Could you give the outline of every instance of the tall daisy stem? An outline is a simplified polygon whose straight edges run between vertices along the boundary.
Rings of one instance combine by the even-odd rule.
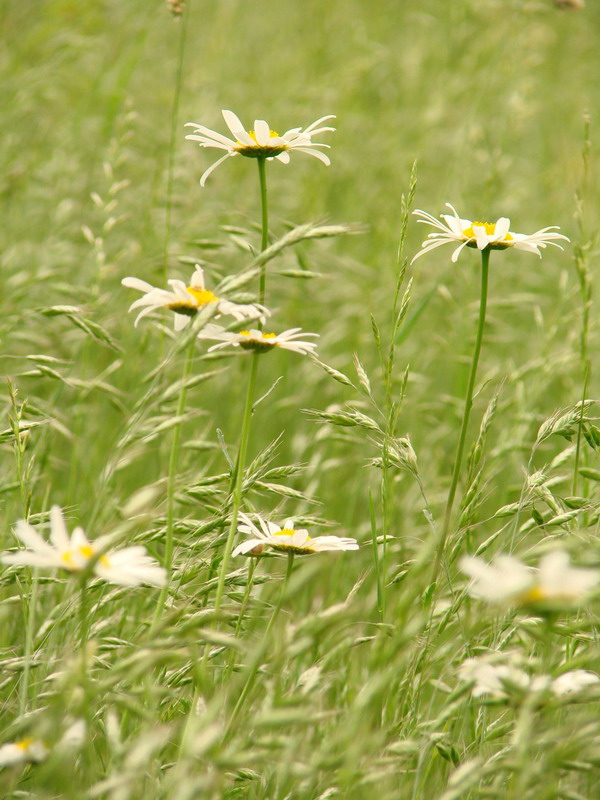
[[[261,206],[262,236],[261,237],[261,252],[267,248],[268,244],[268,204],[267,199],[266,162],[266,158],[258,158],[257,160],[259,175]],[[259,283],[259,301],[262,306],[265,302],[266,288],[266,264],[262,264],[261,269]]]
[[[80,579],[80,601],[79,605],[80,643],[81,675],[81,683],[83,690],[83,717],[89,724],[90,716],[90,688],[88,654],[88,644],[90,625],[90,616],[88,590],[88,574],[84,571]]]
[[[473,400],[473,395],[483,335],[487,304],[490,248],[487,247],[481,251],[482,262],[481,269],[481,287],[478,324],[475,345],[473,353],[465,400],[462,422],[449,493],[446,505],[443,528],[437,548],[433,571],[432,582],[436,582],[441,568],[450,527],[451,516],[461,469],[465,443]]]
[[[174,432],[170,452],[167,485],[167,524],[165,541],[164,566],[169,575],[171,570],[174,542],[174,517],[176,473],[181,437],[182,424],[181,419],[185,412],[187,396],[187,383],[190,375],[195,349],[195,339],[192,339],[185,358],[181,381],[176,414],[178,420]],[[168,593],[168,582],[162,589],[160,594],[152,624],[152,630],[156,626],[163,612]]]
[[[177,121],[179,110],[182,85],[185,47],[190,9],[190,0],[188,0],[188,6],[181,22],[175,83],[175,87],[171,115],[171,126],[168,159],[167,189],[165,231],[164,254],[165,283],[167,278],[169,244],[171,235],[173,199],[174,167],[177,130]]]
[[[35,617],[36,613],[38,589],[38,569],[33,569],[31,576],[30,584],[31,590],[27,610],[26,628],[25,637],[25,650],[23,658],[23,672],[20,686],[19,705],[19,713],[21,716],[26,713],[29,693],[29,683],[34,642]]]
[[[243,481],[255,390],[258,364],[259,352],[254,352],[252,357],[238,451],[232,497],[232,507],[230,524],[220,569],[215,600],[215,610],[219,610],[221,605],[225,581],[237,528],[239,511],[241,506]],[[265,158],[257,158],[258,163],[261,209],[261,253],[268,247],[268,209]],[[259,281],[259,304],[264,305],[266,289],[266,265],[262,264]],[[257,325],[261,331],[263,326],[260,321]]]
[[[227,739],[237,721],[240,712],[253,686],[265,651],[269,643],[271,633],[280,613],[283,602],[287,592],[287,587],[292,573],[294,561],[294,553],[289,551],[287,559],[287,567],[281,591],[276,605],[272,613],[267,626],[253,658],[249,665],[247,678],[242,690],[238,698],[225,732],[225,739]]]

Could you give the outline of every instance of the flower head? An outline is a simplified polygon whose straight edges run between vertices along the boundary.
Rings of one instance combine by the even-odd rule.
[[[45,760],[49,751],[43,741],[32,737],[27,737],[19,741],[0,746],[0,768],[21,763],[39,763]]]
[[[488,695],[495,699],[504,699],[515,692],[520,693],[524,691],[537,692],[549,691],[559,698],[569,694],[578,694],[589,688],[600,684],[600,676],[593,672],[579,669],[566,672],[553,680],[547,675],[532,677],[517,666],[514,654],[497,653],[491,653],[475,658],[469,658],[460,665],[458,672],[459,679],[466,682],[472,682],[472,696],[477,697]],[[494,663],[503,658],[504,663]]]
[[[568,554],[563,551],[555,551],[543,556],[537,570],[531,569],[517,559],[511,556],[499,556],[490,566],[482,558],[466,556],[460,561],[460,568],[473,580],[468,589],[471,596],[492,602],[543,607],[568,605],[577,603],[600,582],[600,571],[593,569],[571,567]]]
[[[226,152],[202,174],[200,182],[202,187],[213,170],[229,157],[240,155],[251,158],[277,159],[283,163],[289,163],[291,151],[303,152],[317,158],[328,166],[330,162],[328,157],[316,148],[328,148],[329,145],[312,141],[312,137],[335,130],[331,127],[319,127],[322,123],[335,118],[333,114],[322,117],[303,130],[299,127],[288,130],[280,136],[276,131],[272,130],[264,120],[255,120],[254,129],[247,131],[235,113],[223,109],[222,115],[234,139],[230,138],[196,123],[187,123],[186,127],[194,128],[194,132],[186,136],[186,139],[198,142],[200,147],[214,148]]]
[[[431,225],[439,232],[429,234],[421,249],[413,259],[413,262],[422,255],[446,243],[460,243],[451,256],[452,262],[456,262],[460,253],[465,246],[482,250],[487,249],[503,249],[512,248],[536,254],[541,257],[540,248],[544,248],[549,244],[563,249],[555,240],[559,239],[570,241],[567,237],[557,232],[558,226],[547,227],[529,235],[509,231],[510,221],[507,217],[500,217],[495,223],[476,221],[460,218],[452,205],[446,204],[454,213],[441,215],[442,222],[425,211],[415,209],[414,214],[420,217],[419,222]]]
[[[475,698],[487,694],[497,699],[507,697],[511,689],[525,690],[529,688],[531,683],[531,677],[513,664],[491,664],[493,656],[483,656],[475,658],[469,658],[459,666],[459,679],[466,682],[473,682],[472,693]]]
[[[127,277],[122,280],[123,286],[144,292],[143,296],[130,305],[130,311],[141,307],[142,311],[138,315],[135,322],[136,327],[140,319],[159,308],[166,308],[175,312],[174,326],[176,330],[181,330],[203,308],[213,304],[217,316],[224,314],[233,316],[236,320],[259,319],[263,321],[271,314],[264,306],[252,304],[237,304],[217,296],[205,286],[203,270],[197,265],[188,286],[181,280],[169,280],[170,291],[154,287],[147,282],[134,277]]]
[[[261,352],[269,352],[275,348],[285,349],[305,355],[313,353],[316,347],[316,342],[306,341],[302,337],[319,337],[314,333],[303,333],[300,328],[289,329],[279,334],[267,333],[253,329],[241,331],[237,333],[227,331],[220,326],[209,324],[197,335],[201,339],[216,340],[218,344],[211,346],[209,351],[225,348],[229,345],[240,347],[245,350],[249,350]]]
[[[254,537],[237,546],[233,552],[233,556],[244,554],[261,555],[265,548],[282,553],[307,554],[327,551],[356,550],[360,547],[355,539],[332,536],[322,536],[311,538],[306,529],[295,529],[293,519],[285,520],[283,528],[271,522],[265,520],[257,515],[258,527],[244,512],[239,513],[243,523],[237,528],[240,532]]]
[[[600,683],[600,676],[593,672],[587,670],[577,669],[562,674],[552,682],[552,690],[558,697],[570,694],[579,693],[592,686],[598,686]]]
[[[15,534],[26,545],[27,549],[3,554],[0,559],[4,564],[11,564],[62,569],[75,573],[83,571],[91,561],[95,560],[93,568],[95,574],[110,583],[126,586],[134,586],[144,584],[160,587],[166,584],[166,572],[154,559],[147,555],[144,546],[135,546],[122,549],[103,552],[110,538],[104,535],[91,544],[81,527],[76,527],[69,538],[62,511],[58,506],[53,506],[50,512],[50,543],[46,542],[30,524],[23,520],[16,523]]]

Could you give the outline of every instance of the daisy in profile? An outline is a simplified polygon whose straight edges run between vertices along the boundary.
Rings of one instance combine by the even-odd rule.
[[[39,763],[43,761],[48,757],[49,750],[42,740],[31,737],[27,737],[19,741],[0,746],[0,768],[17,764],[34,763]]]
[[[436,229],[435,233],[430,233],[417,254],[412,261],[444,244],[459,243],[450,259],[455,263],[464,247],[476,248],[481,251],[487,248],[494,249],[503,249],[512,248],[532,253],[541,257],[540,249],[544,249],[549,244],[563,249],[555,240],[569,241],[568,237],[556,232],[557,226],[546,227],[530,235],[510,232],[510,220],[505,217],[499,218],[495,223],[476,221],[460,218],[453,206],[446,203],[453,213],[441,215],[442,222],[423,210],[416,210],[412,213],[420,217],[419,222],[430,225]]]
[[[529,675],[511,663],[497,664],[493,663],[495,654],[468,659],[461,664],[458,671],[458,678],[465,682],[472,683],[472,696],[477,697],[488,695],[496,699],[502,699],[508,697],[510,690],[528,690],[532,682]],[[544,688],[550,680],[546,678],[543,683],[536,678],[538,689]]]
[[[156,309],[165,308],[175,312],[174,326],[176,331],[183,329],[198,312],[209,305],[213,305],[216,316],[223,314],[233,316],[236,320],[259,319],[264,322],[270,313],[264,306],[253,304],[238,304],[219,297],[205,287],[203,270],[197,264],[188,287],[182,280],[168,280],[171,290],[160,289],[136,277],[126,277],[120,282],[126,287],[145,293],[130,306],[130,311],[138,308],[142,309],[135,321],[135,327],[141,319]]]
[[[537,569],[530,568],[512,556],[498,556],[493,564],[487,564],[482,558],[466,556],[460,562],[460,568],[472,581],[468,589],[471,596],[493,603],[504,603],[534,606],[560,606],[578,604],[600,581],[600,571],[593,569],[571,567],[568,553],[557,550],[546,555],[542,558]]]
[[[295,529],[293,519],[285,520],[283,528],[256,515],[257,525],[244,513],[240,512],[239,516],[243,523],[238,528],[239,532],[252,537],[236,547],[232,554],[234,556],[244,554],[261,555],[265,549],[288,554],[307,554],[331,551],[358,550],[359,546],[356,540],[351,538],[342,538],[335,536],[322,536],[311,538],[306,529]]]
[[[93,570],[96,575],[110,583],[125,586],[135,586],[145,584],[158,587],[164,586],[167,578],[166,571],[152,558],[148,556],[143,546],[136,546],[104,552],[111,537],[103,536],[91,544],[81,527],[76,527],[70,537],[67,531],[62,511],[56,504],[50,511],[50,541],[46,542],[30,524],[23,520],[16,523],[14,533],[28,549],[2,554],[0,559],[3,563],[35,567],[63,569],[73,573],[81,572],[87,567],[91,560],[95,559]]]
[[[562,674],[552,682],[552,691],[559,697],[570,694],[578,694],[588,689],[593,686],[600,687],[600,676],[592,671],[577,669]]]
[[[511,654],[491,653],[474,658],[469,658],[460,665],[458,672],[459,679],[472,684],[472,696],[477,697],[488,695],[495,699],[505,699],[513,692],[542,692],[548,690],[558,698],[568,695],[576,695],[587,691],[592,687],[600,688],[600,676],[593,672],[581,669],[568,671],[553,680],[548,674],[532,677],[517,666]],[[494,663],[501,659],[505,663]]]
[[[245,330],[236,333],[228,331],[218,325],[208,324],[198,335],[198,339],[216,340],[218,344],[211,346],[208,352],[232,346],[259,352],[268,352],[276,348],[286,349],[304,355],[313,354],[317,345],[316,342],[306,341],[303,337],[318,337],[317,333],[303,333],[300,328],[289,329],[279,334],[263,332],[255,329]]]
[[[291,151],[301,152],[314,156],[326,165],[330,165],[330,159],[318,148],[329,148],[328,144],[313,142],[313,137],[336,130],[328,126],[322,127],[323,123],[335,118],[333,114],[320,118],[306,128],[293,128],[280,135],[263,120],[255,120],[253,129],[247,131],[237,116],[229,110],[223,110],[222,115],[233,139],[196,123],[187,123],[186,127],[192,128],[193,132],[187,135],[186,139],[197,142],[200,147],[217,149],[224,152],[223,156],[210,166],[201,177],[200,184],[204,186],[207,178],[220,164],[230,157],[241,155],[250,158],[277,159],[285,164],[289,163]]]

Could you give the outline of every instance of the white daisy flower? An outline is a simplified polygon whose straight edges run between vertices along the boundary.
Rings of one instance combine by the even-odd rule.
[[[453,206],[447,203],[453,214],[441,214],[442,222],[423,210],[416,210],[412,213],[420,217],[419,222],[431,225],[439,231],[429,234],[420,251],[410,262],[446,243],[460,243],[451,256],[452,262],[456,262],[460,253],[466,246],[480,250],[513,248],[536,254],[541,257],[540,248],[545,248],[548,244],[564,249],[553,240],[561,239],[569,241],[568,237],[554,231],[560,230],[557,226],[547,227],[529,235],[509,231],[510,219],[503,217],[498,219],[495,223],[475,221],[460,218]]]
[[[591,686],[600,684],[600,676],[593,672],[586,670],[579,669],[566,672],[557,678],[552,683],[552,691],[558,696],[574,693],[578,693]]]
[[[143,546],[135,546],[118,550],[103,552],[109,541],[109,536],[100,537],[92,544],[87,538],[81,527],[76,527],[69,538],[61,508],[55,505],[50,511],[50,543],[46,542],[30,524],[23,520],[16,523],[14,531],[16,535],[29,549],[3,554],[0,559],[3,563],[48,568],[66,569],[70,572],[79,572],[85,569],[91,559],[97,558],[94,568],[94,574],[110,583],[126,586],[134,586],[145,584],[160,587],[165,585],[167,578],[166,571],[152,558],[148,556]]]
[[[483,656],[478,658],[469,658],[461,664],[458,671],[459,679],[465,682],[473,682],[472,695],[478,697],[488,694],[497,699],[508,697],[511,689],[527,690],[531,684],[531,677],[513,665],[490,663],[490,656]]]
[[[512,603],[522,605],[560,605],[577,603],[600,582],[600,571],[594,569],[570,567],[569,555],[563,551],[555,551],[544,556],[541,560],[537,570],[530,568],[512,556],[498,556],[490,566],[482,558],[466,556],[460,561],[460,569],[473,580],[468,589],[471,596],[495,603]]]
[[[45,760],[49,752],[48,747],[40,740],[32,737],[28,737],[18,741],[0,746],[0,768],[21,763],[39,763]]]
[[[233,552],[233,556],[244,554],[260,555],[267,548],[276,552],[303,554],[331,551],[350,550],[358,550],[359,546],[356,540],[351,538],[342,538],[335,536],[322,536],[311,538],[306,529],[295,529],[293,519],[285,520],[283,528],[256,515],[258,526],[244,513],[240,511],[239,515],[243,522],[238,529],[241,533],[254,537],[237,546]]]
[[[256,304],[237,304],[217,296],[205,287],[204,275],[201,267],[197,264],[188,287],[182,280],[169,280],[170,291],[154,287],[147,282],[134,277],[126,277],[120,282],[125,286],[145,293],[129,307],[129,311],[142,307],[135,321],[134,326],[144,317],[159,308],[166,308],[175,312],[174,324],[175,330],[182,330],[201,309],[211,304],[215,304],[215,312],[217,316],[224,314],[233,316],[236,320],[259,319],[264,323],[270,312],[263,306]]]
[[[305,355],[312,354],[317,346],[316,342],[306,341],[302,337],[319,337],[317,333],[303,333],[300,328],[289,329],[279,334],[269,333],[254,329],[240,331],[236,333],[228,331],[217,325],[209,324],[197,335],[201,339],[215,340],[219,343],[210,347],[208,352],[228,347],[230,345],[247,350],[262,352],[268,352],[275,348],[285,349]]]
[[[201,177],[200,184],[204,186],[207,178],[220,164],[230,157],[240,155],[251,158],[277,159],[283,163],[289,163],[291,151],[301,152],[314,156],[326,165],[330,164],[329,158],[317,148],[329,148],[329,145],[312,141],[312,137],[336,130],[331,127],[319,127],[322,123],[335,118],[332,114],[319,119],[303,130],[299,127],[288,130],[281,136],[270,128],[264,120],[255,120],[253,130],[247,131],[237,116],[229,110],[223,110],[222,115],[234,139],[230,138],[196,123],[187,123],[186,126],[195,130],[185,138],[198,143],[200,147],[215,148],[226,153],[209,167]]]

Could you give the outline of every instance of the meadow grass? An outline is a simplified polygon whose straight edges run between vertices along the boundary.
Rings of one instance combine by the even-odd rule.
[[[487,654],[536,678],[582,669],[600,673],[595,597],[578,607],[486,603],[469,595],[461,557],[512,553],[533,567],[556,547],[568,551],[577,566],[600,567],[595,347],[598,341],[593,280],[598,248],[597,138],[600,8],[561,11],[549,0],[393,0],[289,3],[188,0],[179,19],[159,2],[43,0],[35,4],[2,1],[1,100],[2,113],[0,334],[3,375],[0,551],[15,550],[14,522],[25,518],[45,534],[53,503],[94,539],[111,532],[120,547],[139,544],[170,571],[168,588],[118,586],[65,572],[2,565],[0,576],[0,746],[32,737],[49,748],[45,761],[0,768],[0,793],[10,798],[227,798],[311,800],[595,799],[600,791],[598,688],[559,697],[547,686],[525,689],[513,675],[498,691],[475,697],[458,670],[466,659]],[[163,310],[135,327],[128,307],[138,295],[120,284],[129,275],[163,287],[167,278],[187,279],[199,262],[211,288],[240,275],[249,279],[231,292],[240,303],[257,300],[262,228],[257,169],[251,159],[230,158],[199,188],[200,176],[217,155],[184,139],[189,120],[224,132],[222,108],[232,108],[245,122],[264,117],[279,132],[336,113],[329,167],[296,153],[288,166],[268,162],[269,242],[282,248],[267,264],[268,331],[297,327],[319,333],[318,361],[291,352],[210,351],[195,335],[209,319],[201,313],[184,333],[173,333],[173,313]],[[454,265],[445,246],[409,265],[429,230],[409,213],[416,207],[438,216],[450,201],[470,220],[511,217],[511,230],[529,232],[556,224],[572,241],[536,257],[510,249],[491,253],[489,298],[474,400],[447,539],[439,550],[477,327],[481,262],[477,252],[467,248]],[[236,508],[283,524],[288,516],[313,534],[357,538],[360,551],[257,559],[227,554],[238,541]],[[258,367],[243,473],[236,470],[251,363]]]

